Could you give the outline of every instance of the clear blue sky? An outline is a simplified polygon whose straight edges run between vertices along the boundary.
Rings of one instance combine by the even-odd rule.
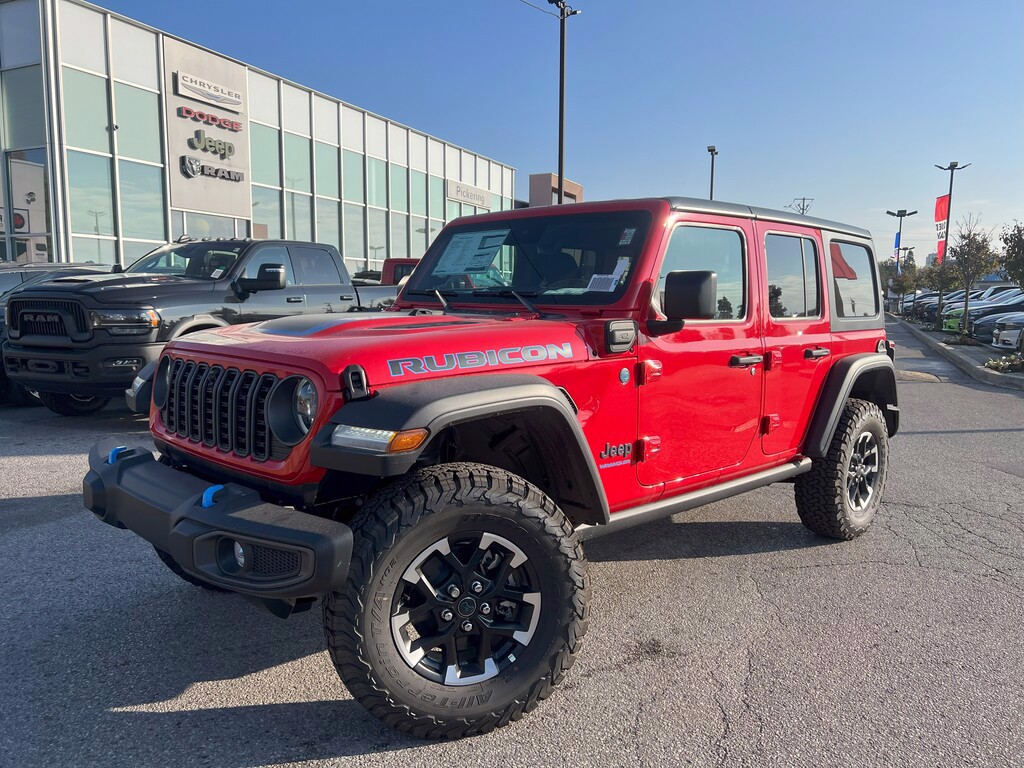
[[[689,3],[681,0],[575,0],[582,14],[569,20],[566,176],[584,184],[587,199],[673,194],[707,196],[709,168],[706,144],[717,144],[715,197],[779,209],[800,195],[815,198],[810,213],[868,227],[874,233],[880,256],[891,248],[896,223],[884,210],[918,209],[921,213],[905,222],[903,243],[916,246],[918,264],[934,248],[933,199],[946,191],[949,176],[932,167],[953,160],[974,165],[955,176],[954,220],[969,212],[981,215],[985,227],[998,227],[1024,215],[1024,2],[1017,0],[882,2],[876,0]],[[293,0],[287,3],[264,0],[177,0],[173,3],[101,0],[100,5],[517,167],[517,197],[525,198],[528,173],[556,170],[558,21],[517,0]]]

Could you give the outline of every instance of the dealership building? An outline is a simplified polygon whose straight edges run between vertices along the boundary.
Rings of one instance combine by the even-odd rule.
[[[338,246],[353,271],[377,268],[385,257],[419,256],[446,221],[462,215],[513,207],[514,168],[101,8],[73,0],[10,0],[0,3],[0,144],[3,156],[0,260],[128,263],[170,238],[243,236],[313,240]]]

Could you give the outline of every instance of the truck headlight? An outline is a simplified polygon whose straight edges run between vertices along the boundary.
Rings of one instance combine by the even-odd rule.
[[[397,432],[389,430],[352,426],[341,424],[334,427],[330,441],[332,446],[376,453],[396,453],[414,450],[422,445],[428,434],[427,429],[414,429]]]
[[[160,322],[160,315],[152,309],[102,309],[89,312],[91,328],[104,328],[113,335],[141,335],[149,333],[152,329],[158,327]]]
[[[296,420],[303,434],[308,433],[312,426],[318,411],[318,394],[315,386],[309,379],[303,378],[295,385],[293,401]]]

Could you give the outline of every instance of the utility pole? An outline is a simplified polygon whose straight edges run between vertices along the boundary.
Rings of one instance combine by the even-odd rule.
[[[562,204],[564,200],[564,134],[565,112],[565,73],[566,51],[566,22],[568,18],[581,12],[570,7],[565,0],[548,0],[549,4],[556,6],[559,10],[560,30],[560,68],[559,101],[558,152],[558,203]]]
[[[714,188],[715,164],[715,158],[719,153],[714,145],[708,145],[707,150],[710,155],[711,159],[710,185],[709,196],[709,200],[713,200]]]
[[[800,197],[802,198],[794,198],[792,202],[784,207],[794,211],[804,216],[809,210],[814,200],[813,198]]]
[[[939,262],[944,261],[948,251],[948,243],[950,230],[954,177],[955,172],[969,167],[971,162],[961,166],[957,161],[952,161],[945,167],[936,164],[935,167],[943,171],[948,171],[950,174],[949,189],[947,200],[947,211],[942,253],[939,258]],[[936,315],[936,329],[941,331],[942,323],[942,319],[943,293],[940,287],[938,302],[938,307]],[[966,314],[963,319],[964,323],[964,328],[966,328],[967,319]]]

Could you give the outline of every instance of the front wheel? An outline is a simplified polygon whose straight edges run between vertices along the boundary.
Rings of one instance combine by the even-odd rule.
[[[421,469],[374,495],[352,523],[355,539],[350,576],[344,591],[331,594],[324,603],[324,625],[331,658],[354,698],[389,726],[421,738],[456,738],[488,732],[521,717],[549,695],[572,665],[587,628],[590,583],[583,549],[568,520],[546,494],[513,473],[480,464],[458,463]]]
[[[883,414],[875,403],[851,398],[845,405],[827,454],[822,458],[814,460],[810,471],[796,478],[795,495],[797,510],[803,524],[813,532],[834,539],[849,540],[867,531],[879,508],[887,475],[888,433]]]
[[[92,415],[102,410],[110,402],[110,398],[40,392],[39,397],[44,406],[55,413],[65,416],[83,416]]]

